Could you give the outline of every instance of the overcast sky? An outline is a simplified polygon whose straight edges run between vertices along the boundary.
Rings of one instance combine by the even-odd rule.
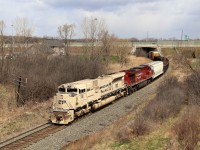
[[[76,38],[82,38],[81,27],[84,17],[96,17],[94,18],[105,20],[110,31],[112,33],[121,38],[127,38],[136,37],[141,39],[147,37],[147,32],[149,37],[160,38],[174,38],[172,37],[180,38],[183,29],[183,34],[187,35],[191,38],[200,38],[200,0],[0,0],[0,20],[3,20],[6,24],[6,34],[12,34],[12,26],[17,18],[27,18],[30,26],[34,27],[34,36],[57,36],[57,26],[67,23],[74,23],[76,26]]]

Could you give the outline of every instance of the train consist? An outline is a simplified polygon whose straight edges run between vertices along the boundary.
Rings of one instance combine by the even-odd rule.
[[[147,85],[153,80],[164,73],[168,69],[169,64],[167,59],[158,55],[157,52],[150,52],[149,55],[152,60],[157,60],[146,64],[141,65],[137,67],[111,74],[99,76],[98,78],[94,79],[87,79],[70,83],[63,84],[58,87],[58,92],[54,98],[50,119],[52,123],[59,124],[67,124],[71,122],[76,118],[93,110],[95,110],[119,98],[124,96],[129,95],[135,91]]]

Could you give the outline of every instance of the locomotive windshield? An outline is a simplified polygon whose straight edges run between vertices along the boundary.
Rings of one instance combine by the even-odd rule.
[[[65,88],[62,87],[57,90],[60,92],[65,92]]]

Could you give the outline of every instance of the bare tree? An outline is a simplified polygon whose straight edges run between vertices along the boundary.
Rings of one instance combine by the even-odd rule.
[[[1,54],[1,75],[3,75],[4,67],[4,47],[5,41],[4,30],[6,25],[5,24],[3,20],[1,20],[0,23],[0,40]]]
[[[27,19],[25,18],[17,18],[14,24],[14,28],[16,33],[16,38],[15,40],[18,44],[19,48],[23,49],[23,50],[27,49],[33,33],[33,27],[30,26]]]
[[[102,56],[104,61],[105,61],[106,64],[108,64],[109,58],[114,51],[116,45],[115,44],[115,43],[117,39],[114,35],[111,35],[106,29],[102,34],[102,36],[100,40],[101,40],[100,50],[101,50],[100,52]]]
[[[101,20],[96,18],[90,17],[92,18],[84,18],[82,25],[82,29],[85,41],[85,50],[87,54],[89,54],[90,59],[93,60],[97,59],[98,58],[98,53],[97,54],[97,55],[94,53],[98,52],[98,51],[97,50],[99,47],[100,42],[102,38],[104,32],[105,33],[107,30],[107,28],[104,20]]]
[[[119,58],[119,62],[121,65],[122,66],[127,63],[127,58],[128,54],[130,51],[130,46],[128,45],[128,41],[127,40],[121,41],[119,38],[116,42],[117,48],[117,55]]]
[[[58,27],[58,33],[60,37],[60,38],[64,40],[65,48],[65,54],[66,56],[69,55],[70,49],[71,40],[73,35],[74,35],[74,31],[75,25],[73,24],[67,24],[67,23],[63,25]]]
[[[189,104],[196,104],[200,105],[200,93],[199,89],[200,85],[200,71],[193,66],[192,65],[188,58],[182,53],[177,49],[175,49],[177,54],[173,59],[177,67],[182,68],[182,69],[190,74],[187,78],[185,84],[186,82],[185,86],[186,84],[187,99]]]

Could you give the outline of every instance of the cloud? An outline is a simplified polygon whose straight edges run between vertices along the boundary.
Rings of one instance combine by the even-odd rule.
[[[148,31],[149,35],[150,36],[158,38],[163,37],[180,37],[182,30],[191,37],[197,38],[200,34],[199,24],[200,26],[200,8],[199,10],[200,1],[198,0],[126,0],[89,0],[85,1],[81,0],[30,0],[32,1],[24,0],[9,0],[5,1],[0,1],[1,8],[0,11],[0,20],[4,20],[7,25],[7,34],[11,34],[11,26],[17,17],[23,17],[28,19],[30,23],[35,29],[34,35],[44,36],[42,35],[57,36],[57,27],[65,23],[76,23],[76,37],[81,37],[81,24],[84,18],[92,16],[106,21],[110,31],[120,37],[126,37],[124,38],[134,37],[145,38]]]
[[[44,0],[44,3],[48,4],[49,6],[57,8],[61,8],[66,9],[64,8],[72,9],[70,8],[81,9],[91,11],[101,10],[110,11],[117,10],[117,9],[127,5],[135,4],[140,3],[149,3],[153,2],[158,1],[160,0],[124,0],[89,0],[85,1],[83,0]]]

